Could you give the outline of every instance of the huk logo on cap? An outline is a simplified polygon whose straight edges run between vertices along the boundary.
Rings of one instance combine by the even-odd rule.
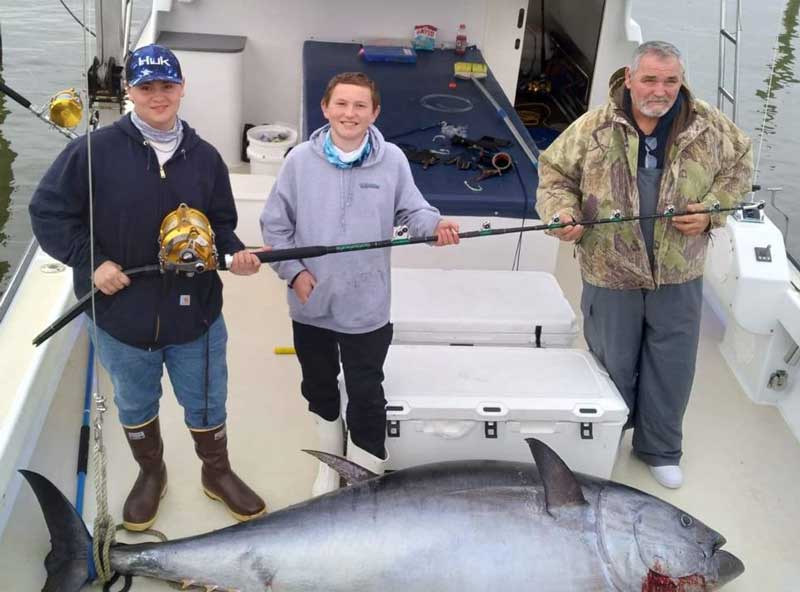
[[[152,66],[160,65],[164,65],[168,67],[172,67],[169,61],[162,56],[159,56],[157,60],[155,60],[150,56],[146,56],[144,57],[140,57],[138,61],[138,66],[147,65],[154,65]]]
[[[181,84],[183,80],[180,64],[174,53],[165,47],[153,44],[138,48],[129,57],[126,68],[126,80],[131,87],[153,81],[161,81]]]

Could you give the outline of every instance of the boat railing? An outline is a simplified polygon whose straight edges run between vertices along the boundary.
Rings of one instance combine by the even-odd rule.
[[[39,245],[36,239],[32,238],[29,243],[25,253],[11,279],[7,289],[0,298],[0,323],[4,318],[6,313],[10,307],[14,297],[36,252]]]

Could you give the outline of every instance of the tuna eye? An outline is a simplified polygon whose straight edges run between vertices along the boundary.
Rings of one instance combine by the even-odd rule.
[[[680,518],[681,525],[685,528],[689,528],[693,523],[693,521],[691,517],[685,514],[682,514]]]

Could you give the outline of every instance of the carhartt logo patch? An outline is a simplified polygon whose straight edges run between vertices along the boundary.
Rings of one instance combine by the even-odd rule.
[[[180,306],[190,306],[191,304],[191,296],[189,295],[180,295],[179,302]]]
[[[134,441],[142,440],[145,439],[145,435],[143,431],[138,431],[140,432],[128,432],[128,439]]]
[[[360,188],[365,189],[380,189],[380,185],[375,183],[366,182],[363,182],[359,183]]]

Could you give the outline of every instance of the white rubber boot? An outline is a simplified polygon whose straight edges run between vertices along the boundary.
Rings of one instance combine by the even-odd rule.
[[[342,456],[344,452],[344,441],[342,420],[338,418],[332,421],[328,421],[314,414],[319,440],[318,450],[332,454]],[[324,463],[320,461],[318,473],[312,488],[312,496],[317,496],[339,489],[339,474]]]
[[[377,475],[384,475],[385,466],[389,457],[388,452],[386,459],[381,459],[362,449],[353,443],[349,433],[348,434],[347,459],[356,464],[368,470]]]

